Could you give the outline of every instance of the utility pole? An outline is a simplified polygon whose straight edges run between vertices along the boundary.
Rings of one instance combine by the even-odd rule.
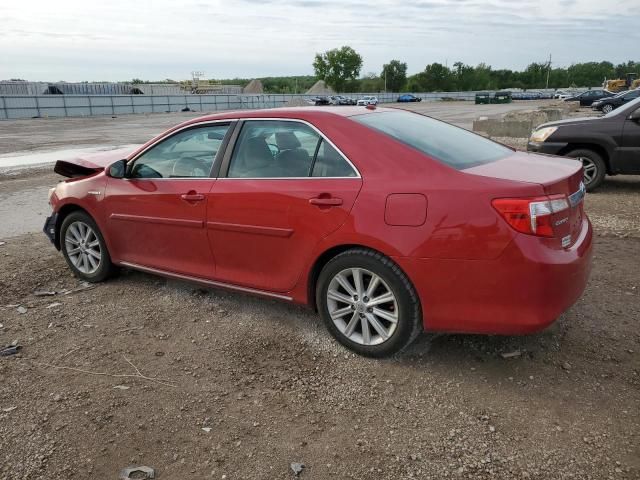
[[[546,89],[548,89],[549,85],[549,81],[551,65],[551,61],[552,57],[550,52],[547,71],[546,84]]]
[[[384,86],[384,91],[386,94],[387,90],[387,69],[385,69]]]

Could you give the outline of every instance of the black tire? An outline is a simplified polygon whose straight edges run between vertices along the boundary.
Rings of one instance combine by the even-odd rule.
[[[397,264],[387,257],[377,252],[362,248],[358,248],[345,251],[332,258],[323,268],[318,279],[316,289],[316,304],[322,319],[332,336],[340,343],[358,354],[369,357],[386,357],[401,351],[410,345],[419,335],[423,331],[421,306],[416,292],[410,281]],[[397,306],[397,322],[394,330],[387,339],[378,344],[368,345],[354,341],[341,332],[330,316],[327,293],[334,277],[339,273],[352,268],[363,269],[378,276],[384,283],[383,287],[389,289],[395,297]],[[361,322],[356,328],[362,329]],[[352,315],[357,315],[355,310]]]
[[[606,173],[606,165],[602,157],[594,151],[589,149],[576,149],[567,154],[568,157],[579,159],[583,159],[583,164],[586,169],[589,161],[595,168],[595,173],[587,178],[587,173],[585,170],[585,176],[583,180],[586,190],[589,192],[593,191],[603,183]]]
[[[603,113],[607,114],[614,110],[614,109],[613,105],[609,104],[605,104],[601,109]]]
[[[105,280],[115,273],[117,269],[112,262],[104,239],[97,225],[90,215],[83,211],[75,211],[66,216],[63,221],[60,230],[60,247],[64,257],[70,269],[75,276],[85,281],[93,283],[101,282]],[[89,227],[95,235],[94,239],[99,247],[100,258],[98,262],[97,268],[93,269],[87,262],[87,272],[83,272],[74,262],[70,257],[69,252],[70,243],[66,241],[68,229],[74,226],[75,229],[79,224],[83,224]]]

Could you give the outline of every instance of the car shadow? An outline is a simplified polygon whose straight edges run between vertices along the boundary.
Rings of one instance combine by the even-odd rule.
[[[625,176],[607,176],[603,184],[594,191],[594,192],[589,193],[595,195],[605,193],[640,193],[640,175],[627,175]]]
[[[458,367],[473,366],[482,363],[487,364],[522,358],[534,359],[542,357],[551,351],[558,351],[568,327],[563,316],[544,331],[535,334],[518,336],[482,335],[438,333],[423,332],[406,350],[389,358],[371,361],[392,362],[399,365],[416,366],[427,364],[445,366],[454,364]],[[271,322],[295,331],[301,341],[307,343],[311,349],[317,345],[322,351],[343,354],[354,354],[335,341],[326,329],[319,315],[311,308],[282,301],[219,288],[207,288],[192,283],[169,279],[132,270],[125,270],[121,275],[119,281],[152,284],[176,295],[198,295],[203,300],[203,306],[209,303],[219,304],[241,316],[254,317],[261,316],[267,324]]]

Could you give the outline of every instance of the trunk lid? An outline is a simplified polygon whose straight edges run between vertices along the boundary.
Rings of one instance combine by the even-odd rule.
[[[517,152],[505,158],[463,170],[464,173],[515,181],[538,184],[551,187],[564,179],[570,178],[577,173],[582,173],[582,166],[580,162],[574,159],[523,152]]]
[[[558,239],[559,245],[564,248],[570,247],[578,237],[581,229],[584,215],[584,201],[585,190],[582,182],[583,176],[583,171],[581,162],[572,159],[520,152],[506,158],[464,170],[465,173],[529,184],[533,183],[541,185],[544,195],[551,199],[566,198],[568,208],[554,213],[550,216],[554,233],[554,238]]]

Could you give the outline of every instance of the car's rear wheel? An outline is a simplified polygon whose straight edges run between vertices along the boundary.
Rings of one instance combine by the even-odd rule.
[[[94,220],[86,213],[82,211],[71,212],[64,220],[60,230],[61,248],[63,255],[74,275],[88,282],[99,282],[104,280],[114,273],[115,267],[112,262],[103,237]]]
[[[605,104],[602,108],[603,113],[607,114],[614,110],[614,107],[610,104]]]
[[[316,293],[316,301],[321,316],[331,334],[342,344],[361,355],[373,357],[385,357],[401,351],[413,342],[422,330],[422,320],[421,309],[417,294],[410,281],[398,266],[390,259],[379,253],[365,249],[352,249],[338,255],[328,262],[322,270],[318,279]]]
[[[583,182],[587,191],[592,191],[603,183],[606,172],[606,166],[604,161],[600,155],[592,150],[586,149],[576,149],[566,155],[581,161],[583,165]]]

